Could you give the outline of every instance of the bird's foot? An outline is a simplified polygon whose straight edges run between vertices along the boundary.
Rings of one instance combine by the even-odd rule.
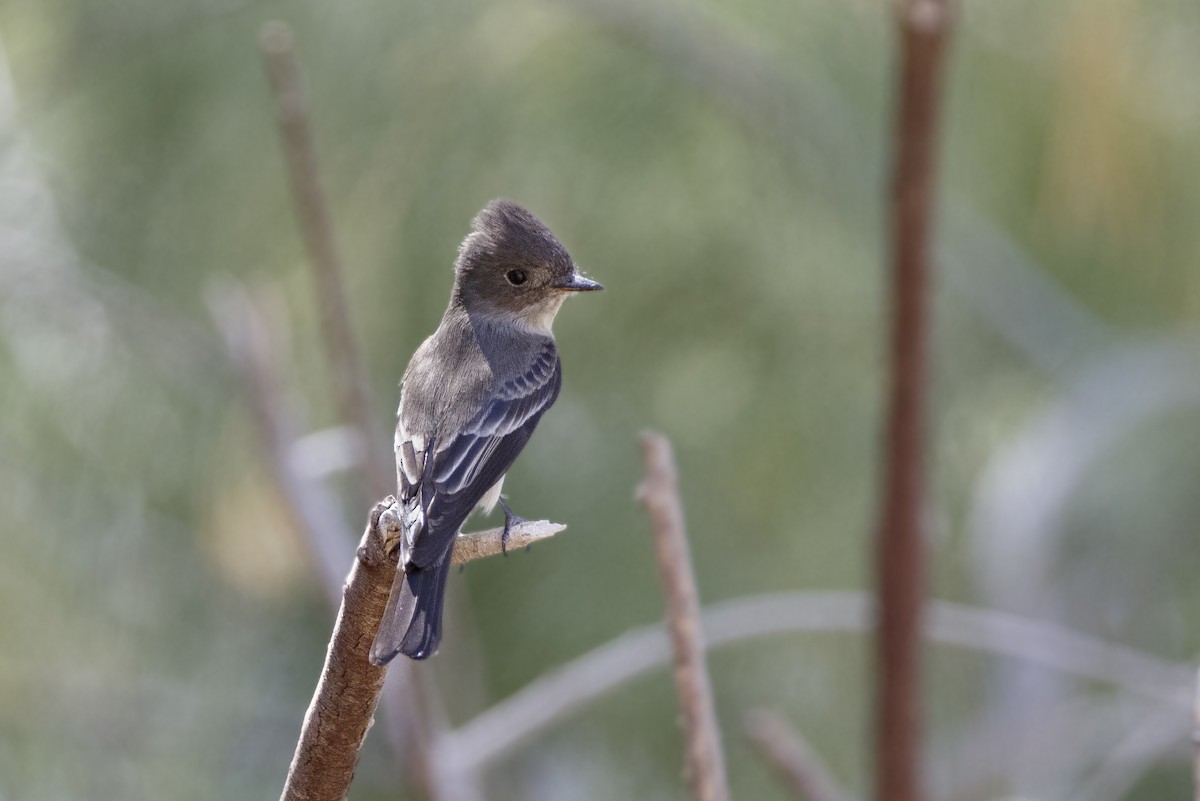
[[[380,515],[374,519],[381,537],[384,553],[390,558],[394,558],[400,549],[403,538],[403,532],[400,517],[401,513],[399,507],[394,503],[383,509]]]
[[[498,500],[505,514],[504,526],[501,541],[502,551],[503,555],[507,556],[507,546],[513,525],[524,523],[525,519],[513,513],[511,509],[502,497]]]

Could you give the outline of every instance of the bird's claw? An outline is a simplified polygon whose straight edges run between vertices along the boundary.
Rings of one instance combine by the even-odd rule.
[[[512,526],[526,522],[525,519],[515,514],[504,500],[500,497],[499,502],[505,514],[505,518],[501,541],[502,554],[507,557],[507,546],[511,533]]]
[[[397,516],[389,510],[383,514],[379,520],[379,529],[385,554],[390,558],[394,558],[401,548],[403,540],[403,528]]]

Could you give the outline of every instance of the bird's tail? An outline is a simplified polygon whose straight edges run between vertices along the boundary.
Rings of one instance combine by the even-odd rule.
[[[380,666],[387,664],[399,653],[418,660],[425,659],[435,653],[440,643],[446,582],[450,566],[449,553],[445,557],[428,567],[421,569],[411,566],[407,572],[401,567],[397,572],[381,624],[370,652],[370,662]]]

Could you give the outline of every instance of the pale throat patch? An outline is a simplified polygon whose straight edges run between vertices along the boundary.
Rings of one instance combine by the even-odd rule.
[[[550,333],[554,319],[567,297],[566,293],[556,294],[530,308],[527,312],[521,315],[523,322],[532,329],[542,333]]]

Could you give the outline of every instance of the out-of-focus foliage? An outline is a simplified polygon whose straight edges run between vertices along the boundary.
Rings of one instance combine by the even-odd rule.
[[[322,163],[381,429],[390,422],[405,361],[443,312],[455,249],[476,209],[498,194],[518,199],[546,220],[606,292],[569,303],[557,325],[567,387],[505,484],[517,512],[569,522],[571,531],[533,552],[477,564],[454,578],[457,625],[436,660],[452,717],[461,722],[550,667],[662,614],[645,521],[631,498],[640,473],[635,433],[661,428],[677,446],[701,592],[708,601],[777,590],[865,587],[876,478],[883,356],[883,224],[893,43],[886,3],[369,2],[283,4],[214,0],[4,0],[0,7],[0,800],[267,798],[279,788],[333,619],[281,508],[204,300],[214,281],[231,276],[273,299],[289,376],[312,429],[337,424],[312,296],[256,45],[261,23],[280,16],[296,27]],[[1200,353],[1193,328],[1200,311],[1200,7],[1192,0],[965,2],[952,63],[943,143],[931,505],[938,596],[1023,612],[1181,660],[1200,650],[1195,520],[1200,519]],[[939,790],[967,800],[1012,793],[1068,798],[1135,723],[1163,710],[1050,675],[941,649],[930,654],[934,774]],[[739,735],[746,707],[771,704],[803,728],[851,788],[863,792],[868,649],[857,634],[764,641],[712,657],[735,797],[782,798]],[[488,777],[492,799],[680,798],[678,717],[665,671],[589,709]],[[1133,774],[1129,800],[1184,796],[1187,720],[1170,720],[1180,740]],[[370,738],[354,797],[395,798],[398,771],[381,737]],[[346,565],[365,514],[347,485]]]

